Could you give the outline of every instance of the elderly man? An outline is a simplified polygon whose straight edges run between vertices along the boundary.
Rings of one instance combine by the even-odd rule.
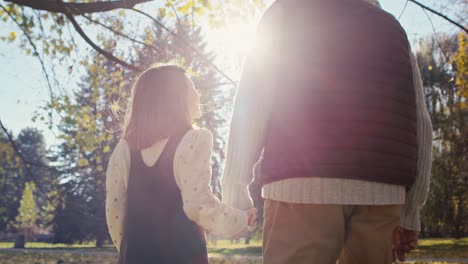
[[[252,180],[254,164],[260,164],[258,179],[262,185],[262,195],[265,199],[263,244],[264,264],[337,263],[391,263],[395,253],[403,260],[404,253],[416,247],[420,221],[419,212],[427,197],[431,162],[432,129],[425,103],[420,75],[405,32],[393,16],[365,0],[277,0],[266,12],[259,25],[260,47],[248,57],[243,70],[232,119],[226,164],[223,179],[223,202],[245,210],[253,206],[247,187]]]

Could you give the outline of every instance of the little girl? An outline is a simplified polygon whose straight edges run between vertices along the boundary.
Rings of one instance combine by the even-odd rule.
[[[216,233],[232,236],[242,233],[255,218],[255,208],[245,211],[226,206],[213,195],[210,187],[211,169],[212,134],[207,129],[197,129],[192,127],[193,120],[200,117],[199,96],[192,82],[179,66],[159,66],[149,68],[138,77],[132,89],[132,102],[125,122],[123,136],[111,156],[107,172],[106,189],[106,217],[111,237],[119,253],[119,263],[142,264],[157,263],[166,264],[204,264],[208,263],[205,235],[205,230]]]

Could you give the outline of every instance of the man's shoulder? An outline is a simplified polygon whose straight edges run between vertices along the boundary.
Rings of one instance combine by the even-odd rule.
[[[392,24],[396,26],[401,32],[406,33],[404,29],[397,18],[392,14],[380,7],[367,1],[361,1],[361,4],[364,4],[368,6],[368,10],[374,14],[374,17],[379,17],[381,21],[386,22],[386,24]]]
[[[262,20],[270,20],[281,15],[283,11],[284,1],[285,0],[276,0],[278,1],[274,1],[265,11],[262,17]]]

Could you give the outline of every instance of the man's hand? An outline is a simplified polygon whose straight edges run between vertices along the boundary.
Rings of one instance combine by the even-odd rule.
[[[402,228],[403,227],[396,227],[393,233],[393,242],[394,262],[395,260],[395,254],[399,261],[405,261],[406,254],[412,250],[416,249],[418,244],[418,238],[419,232]]]
[[[253,207],[247,210],[246,211],[248,215],[248,226],[252,226],[255,222],[257,218],[257,209]]]

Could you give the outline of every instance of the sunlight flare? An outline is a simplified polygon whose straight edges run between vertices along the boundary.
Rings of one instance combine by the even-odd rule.
[[[236,23],[227,25],[223,28],[215,29],[208,33],[208,42],[215,46],[221,56],[224,56],[234,58],[242,57],[254,48],[256,44],[256,25],[249,23]]]

